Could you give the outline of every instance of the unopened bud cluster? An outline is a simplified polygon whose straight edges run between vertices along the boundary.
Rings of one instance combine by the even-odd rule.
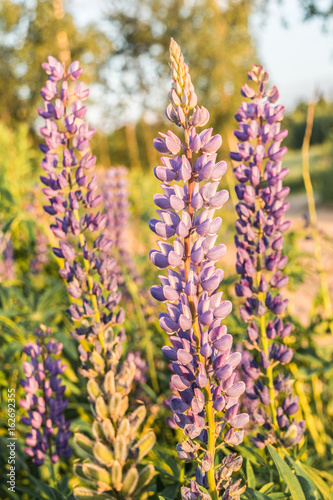
[[[137,440],[137,435],[146,417],[146,406],[139,406],[132,412],[128,412],[129,402],[129,397],[137,371],[135,363],[128,360],[120,364],[125,336],[122,329],[116,337],[110,327],[105,332],[105,347],[108,353],[107,360],[95,350],[91,361],[93,365],[89,372],[89,379],[87,387],[89,395],[89,399],[95,419],[93,425],[93,440],[80,433],[75,433],[75,442],[86,458],[85,462],[75,464],[74,471],[82,484],[74,489],[74,495],[77,500],[81,500],[103,493],[103,499],[123,498],[134,499],[139,498],[150,483],[154,475],[154,468],[151,464],[143,467],[139,464],[152,448],[155,442],[155,434],[150,429]]]
[[[294,416],[298,411],[298,397],[292,397],[292,381],[282,368],[292,360],[293,352],[288,345],[288,338],[292,331],[292,325],[284,322],[283,317],[289,301],[283,297],[281,290],[288,282],[288,277],[283,271],[287,263],[287,257],[282,253],[284,241],[283,235],[290,226],[290,222],[284,219],[290,203],[285,200],[291,188],[283,186],[283,180],[289,172],[288,168],[283,168],[281,160],[288,150],[280,144],[287,135],[287,129],[281,130],[281,123],[284,113],[284,106],[275,104],[279,96],[276,86],[267,90],[268,75],[261,66],[253,66],[248,75],[250,81],[254,83],[255,89],[246,84],[242,88],[242,95],[252,101],[242,103],[235,117],[240,129],[233,132],[239,141],[237,152],[231,153],[231,158],[240,164],[233,170],[238,183],[235,188],[239,202],[236,207],[238,218],[236,222],[237,272],[242,276],[236,286],[236,295],[244,298],[245,303],[240,309],[240,315],[247,324],[248,339],[247,346],[250,351],[244,354],[242,362],[243,371],[246,378],[246,405],[255,425],[262,429],[252,441],[259,447],[264,447],[267,442],[276,442],[288,448],[300,442],[305,428],[304,421],[297,422]]]

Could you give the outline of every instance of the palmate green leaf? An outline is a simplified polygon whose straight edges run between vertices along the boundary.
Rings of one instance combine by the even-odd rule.
[[[280,456],[277,452],[272,446],[268,444],[268,449],[271,456],[281,477],[288,487],[292,496],[293,500],[306,500],[301,486],[297,478],[287,464]]]
[[[246,474],[248,487],[255,489],[256,485],[255,477],[253,469],[251,463],[249,459],[246,459]]]

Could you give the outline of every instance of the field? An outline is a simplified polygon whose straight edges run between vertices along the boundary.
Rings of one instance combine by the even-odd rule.
[[[287,133],[279,128],[285,109],[277,104],[277,87],[266,88],[268,77],[262,66],[253,65],[248,75],[250,84],[242,87],[244,102],[236,115],[239,128],[233,132],[237,140],[229,152],[220,135],[206,126],[210,117],[206,108],[197,106],[197,97],[179,45],[171,37],[170,50],[172,86],[160,136],[154,139],[154,154],[146,139],[154,133],[157,122],[130,124],[107,135],[90,128],[85,118],[89,92],[79,81],[82,71],[77,60],[67,67],[51,56],[43,65],[48,79],[41,92],[45,108],[39,108],[40,138],[29,121],[11,126],[0,121],[0,362],[1,420],[0,437],[1,497],[5,500],[246,500],[333,500],[333,340],[333,201],[333,152],[329,134],[309,148],[310,176],[304,184],[305,159],[300,150],[289,150],[282,145]],[[129,155],[127,165],[106,165],[110,156],[115,158],[113,146]],[[152,162],[162,157],[154,170],[143,164],[144,155]],[[218,124],[221,117],[214,108],[213,120]],[[303,154],[310,135],[307,126]],[[330,104],[321,102],[321,109],[330,110]],[[168,132],[165,120],[174,122]]]

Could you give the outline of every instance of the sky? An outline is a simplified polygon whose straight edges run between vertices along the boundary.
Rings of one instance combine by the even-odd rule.
[[[278,87],[280,94],[280,102],[283,102],[288,110],[292,109],[302,100],[310,101],[316,91],[333,101],[333,43],[332,30],[325,33],[322,28],[322,21],[318,19],[307,21],[302,21],[302,11],[299,5],[299,0],[286,0],[279,6],[272,0],[268,12],[268,16],[256,15],[251,18],[250,28],[255,40],[260,60],[270,74],[270,81]],[[282,17],[287,22],[288,28],[283,27]]]
[[[261,13],[255,13],[250,20],[250,30],[256,43],[259,58],[270,76],[270,82],[278,87],[280,95],[280,102],[284,104],[288,111],[292,111],[299,102],[311,100],[316,90],[333,102],[333,48],[332,25],[329,32],[324,32],[321,20],[315,19],[308,21],[302,21],[303,12],[299,4],[301,0],[284,0],[280,3],[276,0],[270,0],[268,12],[265,16]],[[104,0],[74,0],[73,9],[79,24],[102,19],[104,10],[107,4]],[[288,24],[286,29],[284,21]]]

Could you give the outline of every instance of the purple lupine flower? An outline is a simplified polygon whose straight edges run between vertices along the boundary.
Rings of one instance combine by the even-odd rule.
[[[62,382],[61,376],[66,368],[66,365],[62,363],[59,357],[62,351],[62,344],[50,338],[51,330],[42,325],[36,330],[37,342],[28,342],[22,350],[28,357],[28,361],[23,362],[23,368],[26,378],[20,381],[25,391],[25,399],[20,400],[20,406],[27,412],[27,416],[22,417],[22,423],[32,428],[27,434],[25,451],[32,459],[33,463],[39,466],[43,464],[48,455],[52,463],[56,463],[60,458],[69,459],[72,454],[72,449],[68,442],[71,436],[70,421],[65,419],[64,412],[69,401],[63,397],[66,387]]]
[[[59,272],[68,284],[68,293],[74,300],[69,309],[73,321],[80,321],[80,325],[72,335],[79,340],[85,338],[94,341],[100,334],[100,343],[104,345],[103,332],[108,326],[123,322],[124,316],[123,310],[118,308],[121,296],[117,289],[117,281],[114,271],[117,261],[110,256],[112,241],[100,231],[106,227],[107,215],[95,209],[101,204],[103,197],[97,194],[97,177],[94,173],[96,158],[90,153],[89,142],[95,133],[84,120],[86,109],[82,102],[90,95],[82,82],[70,85],[79,78],[82,72],[78,62],[73,62],[67,71],[54,57],[50,57],[43,67],[49,76],[48,84],[41,92],[45,100],[43,109],[37,110],[45,120],[45,126],[39,130],[46,140],[40,147],[45,156],[41,163],[46,175],[41,176],[41,180],[44,185],[43,192],[49,202],[44,207],[45,211],[53,217],[52,231],[59,242],[59,247],[53,249],[56,256],[64,260],[64,266]]]
[[[130,214],[129,210],[129,206],[128,178],[127,180],[128,170],[126,167],[120,166],[118,167],[112,167],[107,170],[105,177],[103,180],[102,189],[104,200],[104,204],[107,217],[107,223],[106,225],[108,234],[114,241],[116,246],[120,251],[124,250],[128,252],[128,240],[126,232],[128,227]]]
[[[107,215],[95,209],[101,204],[103,197],[97,194],[97,176],[93,173],[96,159],[90,152],[89,142],[95,133],[84,120],[86,109],[81,102],[90,94],[81,82],[70,88],[82,73],[78,62],[73,62],[67,71],[55,58],[50,57],[43,67],[49,76],[48,84],[41,91],[46,103],[39,113],[45,120],[45,126],[40,129],[46,141],[40,147],[45,156],[41,164],[46,173],[41,179],[46,188],[42,190],[50,203],[43,208],[54,220],[51,229],[59,242],[59,247],[53,249],[56,256],[65,262],[59,274],[66,280],[68,293],[73,300],[69,309],[72,319],[79,324],[72,336],[81,342],[79,349],[83,368],[79,371],[88,378],[87,388],[94,418],[92,440],[80,433],[75,433],[75,442],[87,459],[83,464],[75,463],[74,472],[84,485],[89,484],[91,488],[77,487],[73,490],[75,498],[97,497],[106,484],[115,496],[138,498],[154,476],[154,467],[150,464],[143,468],[140,462],[155,444],[155,433],[149,430],[138,440],[138,430],[146,415],[145,406],[139,406],[132,412],[128,411],[130,394],[136,370],[135,362],[121,361],[126,332],[121,328],[113,330],[124,321],[125,313],[119,306],[121,295],[118,289],[116,270],[117,262],[110,254],[113,243],[104,230],[107,222]],[[133,464],[133,456],[139,457]]]
[[[129,231],[130,205],[129,200],[129,183],[127,178],[128,174],[128,168],[121,166],[117,167],[112,167],[108,169],[101,183],[105,209],[107,217],[105,232],[108,238],[113,240],[115,249],[122,264],[127,270],[134,281],[139,284],[141,278],[138,273],[132,257],[130,248]],[[118,282],[120,285],[124,284],[120,266],[116,271],[118,278]]]
[[[215,245],[222,222],[221,217],[214,217],[215,210],[221,208],[228,199],[227,190],[217,191],[220,180],[227,168],[224,161],[216,162],[217,152],[222,142],[221,135],[214,135],[211,127],[198,133],[196,128],[206,125],[209,119],[209,112],[203,107],[197,106],[197,99],[187,66],[177,43],[172,38],[170,46],[171,69],[173,81],[169,95],[170,103],[166,109],[168,119],[184,129],[184,139],[169,131],[154,140],[155,148],[165,156],[160,157],[162,165],[155,168],[155,175],[162,182],[161,186],[164,194],[156,194],[154,198],[159,218],[150,220],[150,227],[161,239],[157,241],[159,249],[150,251],[150,257],[154,265],[161,270],[167,269],[167,276],[160,275],[161,286],[153,286],[150,291],[155,299],[166,303],[167,312],[160,314],[160,326],[170,336],[171,346],[163,346],[163,353],[170,360],[172,371],[171,384],[174,394],[168,403],[173,412],[173,423],[183,430],[185,440],[177,445],[177,452],[180,459],[186,461],[201,460],[190,488],[182,487],[182,499],[202,497],[199,486],[207,487],[212,499],[217,499],[221,490],[225,489],[224,495],[233,488],[240,493],[245,490],[235,483],[231,484],[230,473],[224,476],[224,462],[218,469],[214,469],[217,440],[232,446],[242,443],[245,426],[249,419],[248,415],[239,413],[239,399],[245,389],[245,382],[235,382],[236,374],[235,369],[242,359],[238,352],[232,352],[232,337],[221,322],[230,313],[232,306],[218,291],[224,272],[215,265],[227,251],[223,243]],[[243,458],[238,457],[231,471],[240,469]],[[206,450],[202,456],[202,447]]]
[[[38,228],[36,230],[35,251],[35,255],[31,261],[30,266],[32,274],[38,274],[42,272],[44,268],[49,262],[48,251],[48,239],[46,235]]]
[[[288,282],[288,276],[283,273],[288,258],[282,254],[284,239],[283,235],[290,226],[290,222],[284,219],[290,203],[285,200],[291,189],[283,186],[283,180],[288,174],[288,168],[283,168],[281,161],[288,149],[280,144],[287,134],[287,130],[280,128],[285,108],[281,105],[274,105],[279,96],[276,86],[267,90],[268,75],[261,66],[253,66],[248,75],[249,80],[254,83],[255,89],[246,84],[242,88],[242,95],[249,98],[251,102],[243,102],[235,117],[239,125],[239,130],[233,131],[238,140],[238,151],[230,154],[231,158],[240,164],[233,170],[238,183],[235,188],[239,202],[236,207],[238,218],[235,225],[237,233],[235,239],[237,250],[236,270],[241,277],[236,286],[236,295],[244,298],[245,302],[240,309],[240,315],[247,324],[248,341],[247,345],[251,352],[244,352],[242,362],[242,368],[246,378],[246,397],[243,402],[252,417],[252,422],[256,427],[260,426],[260,432],[252,441],[259,447],[264,447],[267,442],[276,442],[285,447],[293,446],[300,442],[305,428],[305,422],[296,422],[295,415],[298,411],[298,399],[291,396],[292,385],[288,375],[284,375],[282,367],[290,362],[294,354],[286,341],[292,330],[292,325],[284,323],[283,316],[288,303],[280,291]],[[276,368],[275,376],[272,370]]]

